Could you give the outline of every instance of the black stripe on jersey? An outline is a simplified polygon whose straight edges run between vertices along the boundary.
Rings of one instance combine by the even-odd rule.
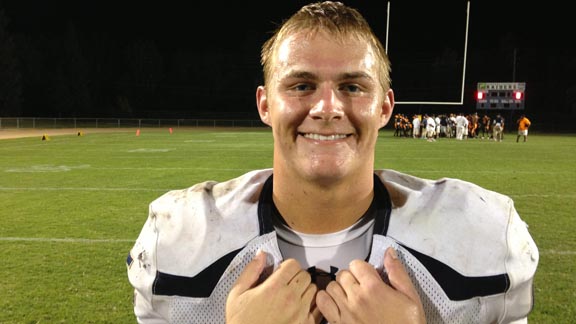
[[[154,295],[194,297],[203,298],[209,297],[228,266],[233,259],[242,249],[238,249],[229,253],[218,260],[193,277],[179,276],[161,272],[157,272],[155,280],[153,284],[152,291]]]
[[[374,219],[375,217],[374,234],[386,235],[387,233],[390,219],[391,209],[391,200],[388,192],[381,180],[375,173],[374,176],[374,197],[366,214],[375,212]],[[277,214],[282,222],[283,219],[275,206],[273,200],[273,175],[270,175],[268,179],[265,182],[261,191],[258,207],[258,215],[260,230],[260,236],[274,231],[274,227],[271,220],[274,214]]]
[[[465,276],[443,263],[424,254],[418,252],[405,246],[404,247],[422,263],[438,283],[449,298],[454,301],[460,301],[478,297],[488,296],[506,292],[511,284],[507,273],[497,275],[472,277]]]
[[[274,229],[272,221],[273,209],[275,209],[273,201],[273,175],[270,175],[263,185],[259,199],[258,208],[258,214],[260,236],[274,231]]]
[[[373,234],[378,234],[386,236],[388,229],[390,220],[391,208],[392,205],[390,196],[386,188],[379,177],[374,173],[374,194],[373,205],[375,205],[376,213],[375,217],[374,230]]]

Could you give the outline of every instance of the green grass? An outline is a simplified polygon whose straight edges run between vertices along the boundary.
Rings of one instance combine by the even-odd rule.
[[[49,142],[36,138],[0,140],[0,270],[0,323],[135,323],[132,307],[132,290],[126,277],[125,259],[147,216],[149,202],[168,190],[186,187],[203,180],[226,180],[253,169],[272,167],[272,139],[270,131],[265,129],[206,130],[175,129],[173,134],[161,129],[144,129],[139,137],[130,132],[106,133],[101,134],[85,131],[85,136],[53,136]],[[576,135],[531,134],[527,143],[516,143],[514,134],[509,133],[501,143],[485,140],[460,141],[441,139],[436,142],[395,137],[387,130],[382,132],[377,149],[376,168],[389,168],[431,179],[451,177],[464,179],[511,196],[519,213],[527,223],[541,253],[540,263],[535,282],[535,307],[529,318],[531,323],[570,323],[576,316],[576,237],[573,233],[576,226]]]

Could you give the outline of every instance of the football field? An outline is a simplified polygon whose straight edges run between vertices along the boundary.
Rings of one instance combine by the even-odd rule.
[[[0,140],[0,323],[135,323],[132,306],[132,290],[126,275],[126,257],[148,215],[148,203],[168,190],[184,188],[204,180],[227,180],[253,169],[272,167],[272,134],[267,128],[239,129],[168,129],[141,129],[138,137],[134,131],[100,133],[82,130],[82,136],[70,135],[51,136],[48,141],[33,137]],[[540,251],[540,262],[534,284],[535,304],[529,323],[573,323],[576,316],[576,137],[572,134],[530,134],[528,142],[515,143],[516,134],[506,133],[503,142],[476,139],[463,141],[444,138],[432,143],[419,139],[394,137],[391,130],[382,130],[377,146],[375,167],[392,169],[430,179],[447,177],[463,179],[510,196],[522,218],[526,221]]]

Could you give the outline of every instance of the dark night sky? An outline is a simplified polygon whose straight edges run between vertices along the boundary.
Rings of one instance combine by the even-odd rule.
[[[217,49],[229,53],[238,52],[237,59],[239,65],[253,64],[258,58],[260,46],[274,26],[308,1],[198,1],[176,2],[118,1],[59,1],[5,0],[0,3],[10,21],[7,28],[10,32],[23,34],[64,33],[69,22],[73,22],[81,38],[105,37],[114,40],[118,45],[138,39],[153,39],[162,53],[180,51],[213,51]],[[562,7],[544,6],[542,2],[530,1],[521,2],[491,1],[471,1],[468,44],[467,93],[469,97],[477,81],[511,81],[512,68],[505,63],[491,64],[496,58],[486,56],[485,52],[500,48],[499,55],[506,56],[502,61],[510,60],[512,49],[516,47],[519,60],[517,70],[518,81],[557,82],[556,80],[537,80],[550,72],[529,72],[534,67],[562,57],[574,55],[574,43],[570,39],[576,28],[568,19],[570,10]],[[416,62],[423,61],[427,64],[446,49],[452,49],[461,61],[463,54],[467,1],[404,1],[391,1],[391,15],[388,47],[393,66],[393,87],[397,86],[397,100],[458,100],[460,95],[448,90],[452,94],[436,97],[427,95],[417,99],[405,85],[406,80],[427,79],[427,71],[420,71]],[[387,2],[370,0],[343,1],[360,10],[368,20],[378,36],[385,42]],[[249,81],[246,95],[254,99],[254,85]],[[453,79],[446,82],[459,86],[461,74],[456,73]],[[259,67],[253,73],[260,75]],[[493,71],[488,67],[494,65]]]
[[[286,17],[308,1],[206,1],[166,2],[162,3],[141,1],[65,1],[5,0],[0,3],[5,9],[12,22],[10,28],[15,31],[40,32],[64,32],[67,21],[74,21],[81,30],[106,33],[114,37],[147,37],[156,39],[168,45],[173,41],[172,36],[179,34],[209,42],[219,36],[224,36],[226,42],[234,42],[242,39],[247,29],[262,34],[272,29],[275,23]],[[520,33],[532,38],[534,47],[555,44],[553,32],[562,40],[561,36],[568,32],[576,31],[576,27],[568,20],[569,10],[560,6],[547,8],[542,2],[530,1],[522,2],[484,0],[471,2],[470,36],[477,36],[479,42],[495,38],[493,34],[508,31]],[[423,37],[436,27],[452,26],[454,22],[465,17],[466,1],[391,1],[392,24],[400,24],[398,30],[391,30],[391,33],[420,33]],[[344,2],[357,8],[365,15],[377,33],[384,36],[387,5],[386,1],[355,0]],[[437,42],[444,36],[436,34],[431,38]],[[192,46],[197,45],[192,42],[180,46]],[[481,44],[470,44],[472,48]]]

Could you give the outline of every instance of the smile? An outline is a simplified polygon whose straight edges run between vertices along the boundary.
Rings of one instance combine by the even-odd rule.
[[[307,133],[305,134],[301,134],[306,138],[316,140],[327,141],[331,141],[336,140],[343,139],[347,137],[347,135],[343,134],[323,135],[319,134]]]

